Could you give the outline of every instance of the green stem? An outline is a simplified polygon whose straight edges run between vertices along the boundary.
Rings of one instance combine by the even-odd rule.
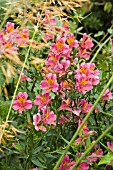
[[[94,56],[91,60],[90,62],[93,62],[96,57],[104,45],[109,41],[112,36],[111,34],[106,40],[103,44],[102,42],[102,46],[101,44],[100,46],[96,52]]]
[[[26,62],[28,58],[31,47],[32,42],[32,40],[30,44],[26,55],[25,58],[22,69],[21,68],[21,72],[16,86],[14,93],[13,98],[11,102],[11,105],[10,105],[6,119],[6,123],[7,122],[10,114],[13,103],[16,95],[16,91],[17,92],[20,81],[22,75]],[[35,30],[32,38],[33,41],[36,31]]]
[[[71,170],[75,170],[76,166],[77,168],[79,164],[83,159],[91,150],[95,145],[96,144],[110,131],[113,127],[113,122],[102,134],[98,137],[96,141],[92,142],[92,144],[90,146],[79,159],[76,163],[71,169]]]
[[[82,123],[77,130],[73,136],[71,140],[68,145],[67,145],[65,150],[64,151],[64,152],[61,156],[56,164],[56,165],[53,170],[57,170],[62,160],[71,146],[74,141],[78,135],[85,123],[88,119],[91,114],[99,101],[106,90],[113,80],[113,74],[112,76],[104,88],[101,92],[97,99],[88,113],[84,119]]]

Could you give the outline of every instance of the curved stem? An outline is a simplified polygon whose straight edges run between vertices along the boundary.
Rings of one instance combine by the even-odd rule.
[[[71,146],[74,141],[78,135],[85,123],[88,119],[91,114],[99,101],[106,90],[113,80],[113,74],[112,76],[102,91],[95,102],[90,110],[84,119],[82,123],[77,130],[73,136],[71,140],[68,145],[67,145],[65,150],[64,151],[64,152],[59,159],[56,165],[53,170],[57,170],[62,160]]]
[[[20,81],[22,75],[26,62],[28,58],[31,47],[32,42],[32,40],[30,44],[26,55],[25,58],[22,69],[21,68],[21,72],[16,86],[14,93],[13,98],[11,102],[11,105],[10,105],[6,119],[6,123],[7,122],[10,114],[13,103],[16,95],[16,91],[17,92]],[[36,31],[35,30],[32,38],[33,41]]]

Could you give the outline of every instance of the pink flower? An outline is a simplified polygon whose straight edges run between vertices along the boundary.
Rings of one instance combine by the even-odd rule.
[[[14,23],[8,22],[6,24],[6,33],[11,33],[14,29]]]
[[[65,74],[67,70],[70,65],[70,61],[68,60],[63,59],[61,62],[62,63],[57,64],[57,65],[54,70],[56,71],[54,72],[58,72],[60,77]]]
[[[67,42],[71,48],[76,48],[80,45],[78,45],[78,41],[76,40],[75,39],[75,38],[73,34],[69,34],[68,36],[67,34]]]
[[[54,38],[55,35],[53,34],[55,34],[52,29],[50,30],[48,30],[45,34],[44,38],[47,40],[55,39]]]
[[[14,41],[19,45],[17,46],[21,46],[28,43],[29,39],[29,30],[25,28],[25,29],[20,30],[19,34],[16,36],[16,40]]]
[[[61,114],[58,120],[58,124],[62,124],[63,125],[69,123],[70,121],[66,116],[62,115]]]
[[[45,61],[46,66],[50,67],[48,68],[53,68],[57,65],[60,58],[60,55],[55,54],[51,53],[50,53],[47,58],[46,63]]]
[[[64,100],[63,98],[62,103],[58,110],[60,111],[61,110],[67,110],[72,112],[72,109],[69,105],[71,101],[69,97],[67,100]]]
[[[52,52],[59,54],[60,54],[64,55],[68,53],[69,49],[69,46],[65,44],[65,38],[58,37],[56,40],[56,43],[52,43],[51,48]]]
[[[83,113],[88,113],[90,110],[92,106],[92,104],[90,102],[88,105],[88,101],[84,99],[81,100],[82,110]]]
[[[94,63],[88,63],[82,62],[84,63],[81,63],[78,70],[76,70],[76,72],[78,75],[81,74],[87,75],[88,77],[92,75],[93,71],[93,70],[90,69],[90,66],[92,68],[90,65]],[[96,67],[94,66],[93,66],[94,68]]]
[[[110,52],[113,52],[113,39],[110,39],[110,41],[111,47]]]
[[[18,55],[17,51],[17,47],[15,46],[13,46],[13,41],[11,39],[5,40],[3,39],[1,43],[0,52],[0,53],[5,55],[9,57],[13,60],[12,58],[17,56],[15,55]]]
[[[42,122],[42,118],[40,114],[38,112],[37,114],[33,116],[33,125],[34,125],[36,130],[39,131],[37,130],[41,130],[45,132],[46,130],[46,128],[42,125],[40,125],[44,122]]]
[[[76,84],[78,91],[83,93],[83,94],[87,93],[85,92],[88,91],[92,89],[93,87],[93,85],[97,85],[99,82],[99,76],[98,76],[100,72],[98,71],[100,70],[94,70],[95,68],[95,64],[93,63],[83,63],[85,62],[81,63],[79,67],[76,71],[76,73],[75,77],[77,81],[76,81],[77,83]]]
[[[28,110],[32,108],[32,101],[31,100],[27,100],[28,96],[26,92],[19,92],[17,96],[16,96],[14,101],[13,104],[13,109],[15,110],[19,110],[19,113],[22,113],[24,109],[27,109]]]
[[[91,49],[94,45],[89,34],[88,36],[85,32],[83,35],[83,39],[82,37],[80,41],[81,41],[81,47],[86,49],[91,50]]]
[[[40,84],[40,88],[44,90],[46,91],[44,92],[50,92],[52,89],[53,92],[57,92],[59,84],[58,86],[58,84],[56,78],[56,74],[49,73],[48,75],[47,73],[47,77],[46,75],[45,80],[42,80]]]
[[[60,84],[60,90],[63,90],[70,89],[71,85],[70,84],[67,80],[62,80]]]
[[[38,168],[34,168],[31,170],[40,170]]]
[[[78,54],[80,57],[85,59],[90,58],[90,52],[86,50],[91,50],[91,49],[94,45],[92,42],[92,41],[89,35],[87,36],[85,32],[83,35],[83,39],[82,37],[80,41],[80,45],[79,49]]]
[[[79,47],[78,54],[80,58],[89,59],[90,57],[90,52],[86,51],[86,49],[81,47]]]
[[[56,119],[56,116],[53,111],[50,111],[50,108],[47,108],[45,107],[41,109],[43,113],[42,118],[42,122],[43,122],[48,125],[48,124],[51,125],[56,125],[56,121],[55,123]]]
[[[89,166],[87,162],[81,162],[77,168],[75,169],[78,170],[88,170],[89,168]]]
[[[56,23],[56,20],[55,19],[52,15],[52,13],[48,10],[46,10],[45,13],[44,24],[53,25],[57,24]]]
[[[37,98],[34,100],[34,104],[39,106],[38,107],[39,110],[45,106],[47,106],[49,103],[51,99],[50,95],[48,94],[50,93],[43,93],[45,94],[41,94],[35,97]]]
[[[75,163],[75,161],[71,161],[68,155],[64,155],[66,156],[64,157],[60,166],[58,169],[59,170],[70,170]]]
[[[113,142],[107,142],[107,145],[109,149],[113,152]]]
[[[82,93],[85,94],[87,90],[88,91],[92,90],[93,87],[91,81],[89,81],[88,77],[86,75],[82,74],[83,75],[77,75],[75,76],[77,81],[76,82],[77,90]]]
[[[97,151],[94,147],[95,151],[94,153],[90,153],[86,159],[91,162],[97,162],[95,161],[100,160],[101,156],[102,158],[103,153],[102,149],[98,148]]]
[[[111,92],[108,88],[103,95],[102,98],[104,100],[109,100],[113,99],[113,97]]]
[[[21,77],[20,81],[22,82],[26,80],[29,81],[31,80],[26,74],[22,73]],[[21,73],[21,72],[22,71],[18,70],[19,73]]]

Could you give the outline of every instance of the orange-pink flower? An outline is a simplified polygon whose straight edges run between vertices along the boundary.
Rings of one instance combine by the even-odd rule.
[[[49,103],[51,99],[51,95],[50,97],[49,93],[43,93],[45,94],[41,94],[37,95],[35,101],[34,99],[34,104],[37,105],[38,105],[38,110],[39,110],[45,106],[47,106]]]
[[[13,108],[14,110],[18,110],[20,114],[21,113],[22,113],[24,109],[27,109],[28,110],[32,108],[32,101],[31,100],[27,100],[28,96],[29,95],[25,92],[19,92],[17,96],[16,96],[14,101],[13,104]]]
[[[59,84],[58,86],[58,84],[56,78],[56,74],[49,73],[48,75],[47,73],[47,77],[46,75],[45,80],[42,80],[40,84],[40,88],[44,90],[46,91],[44,92],[51,92],[49,91],[57,92]]]

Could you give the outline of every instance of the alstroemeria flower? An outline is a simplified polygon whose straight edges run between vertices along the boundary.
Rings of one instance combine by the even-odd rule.
[[[34,168],[31,170],[40,170],[38,168]]]
[[[89,168],[89,166],[87,162],[81,162],[77,168],[75,169],[78,170],[88,170]]]
[[[56,119],[56,116],[52,110],[51,112],[49,107],[47,108],[45,107],[41,109],[43,113],[42,118],[42,122],[48,125],[48,124],[51,125],[56,125],[56,121],[55,123]]]
[[[103,95],[102,98],[105,102],[105,100],[109,100],[113,99],[113,96],[110,90],[108,88]]]
[[[110,52],[113,52],[113,39],[110,39],[110,41],[111,47]]]
[[[63,59],[61,62],[62,63],[57,64],[57,65],[54,70],[54,71],[59,73],[59,77],[60,77],[65,74],[67,70],[70,65],[70,61],[68,60]]]
[[[64,157],[60,166],[58,169],[59,170],[70,170],[75,163],[75,161],[71,161],[68,155],[64,155],[66,156]]]
[[[22,73],[21,77],[20,81],[22,82],[26,80],[29,81],[31,80],[26,74]],[[19,73],[21,73],[21,72],[22,71],[18,70]]]
[[[90,153],[86,159],[91,162],[97,162],[95,161],[100,160],[103,154],[103,153],[102,149],[98,148],[97,150],[97,146],[95,147],[94,145],[94,150],[96,150],[92,153]]]
[[[67,42],[71,48],[76,48],[80,45],[78,45],[78,41],[76,40],[75,39],[75,38],[73,34],[69,34],[68,36],[67,34]]]
[[[113,152],[113,142],[107,142],[107,145],[109,149]]]
[[[45,11],[45,17],[43,21],[45,23],[43,24],[54,25],[56,24],[56,20],[55,19],[52,15],[52,13],[48,10]]]
[[[28,96],[29,95],[25,92],[19,92],[17,96],[16,96],[14,101],[13,104],[13,108],[14,110],[18,110],[20,114],[21,113],[22,113],[24,109],[27,109],[28,110],[32,108],[32,101],[31,100],[27,100]]]
[[[46,130],[46,128],[42,125],[43,121],[42,123],[42,118],[40,114],[38,112],[37,114],[33,116],[33,125],[34,125],[36,130],[39,131],[37,130],[41,130],[45,132]]]
[[[50,92],[52,89],[53,92],[57,92],[59,84],[58,86],[58,84],[56,78],[56,74],[49,73],[48,75],[47,73],[47,77],[46,75],[45,80],[42,80],[40,84],[40,88],[44,90],[46,91],[44,92]]]
[[[56,40],[56,43],[52,43],[51,48],[52,52],[57,53],[55,54],[60,54],[64,55],[68,53],[69,49],[69,46],[65,44],[65,38],[58,37]]]
[[[66,116],[62,115],[61,114],[58,120],[58,124],[65,125],[63,124],[68,124],[70,121]]]
[[[6,24],[6,33],[11,33],[14,29],[14,23],[8,22]]]
[[[92,90],[93,87],[91,81],[89,81],[88,77],[86,75],[82,74],[83,75],[77,75],[75,76],[77,81],[76,83],[77,89],[78,91],[84,94],[87,92],[85,91],[89,91]]]
[[[55,33],[54,34],[53,29],[51,29],[47,31],[44,36],[45,39],[48,40],[54,39]]]
[[[76,84],[78,91],[83,93],[83,94],[87,93],[85,92],[88,91],[92,89],[93,87],[93,85],[97,85],[99,82],[99,76],[98,76],[100,72],[98,71],[100,70],[94,70],[95,68],[95,64],[93,63],[83,63],[85,62],[81,63],[79,67],[76,71],[76,75],[75,76],[76,80]]]
[[[82,37],[80,41],[81,43],[81,47],[86,49],[91,50],[91,49],[94,45],[89,34],[88,36],[85,32],[83,35],[83,39]]]
[[[63,98],[62,103],[58,110],[60,111],[61,110],[67,110],[72,112],[72,109],[69,105],[71,101],[69,97],[67,100],[64,100]]]
[[[90,57],[90,52],[88,51],[85,50],[87,49],[80,47],[79,47],[78,51],[78,55],[80,58],[89,59]]]
[[[20,30],[19,34],[17,36],[15,42],[19,45],[17,46],[21,46],[28,43],[29,41],[29,30],[25,28],[25,29]]]
[[[57,65],[60,58],[60,55],[55,54],[51,53],[50,52],[47,58],[45,63],[47,67],[48,66],[49,68],[53,68]]]
[[[90,110],[92,106],[92,104],[90,103],[88,103],[88,101],[84,99],[81,100],[82,110],[83,113],[88,113]]]
[[[37,95],[35,101],[34,99],[34,104],[37,105],[38,105],[38,110],[39,110],[45,106],[47,106],[49,103],[51,99],[51,95],[50,97],[49,93],[43,93],[45,94],[41,94]]]

